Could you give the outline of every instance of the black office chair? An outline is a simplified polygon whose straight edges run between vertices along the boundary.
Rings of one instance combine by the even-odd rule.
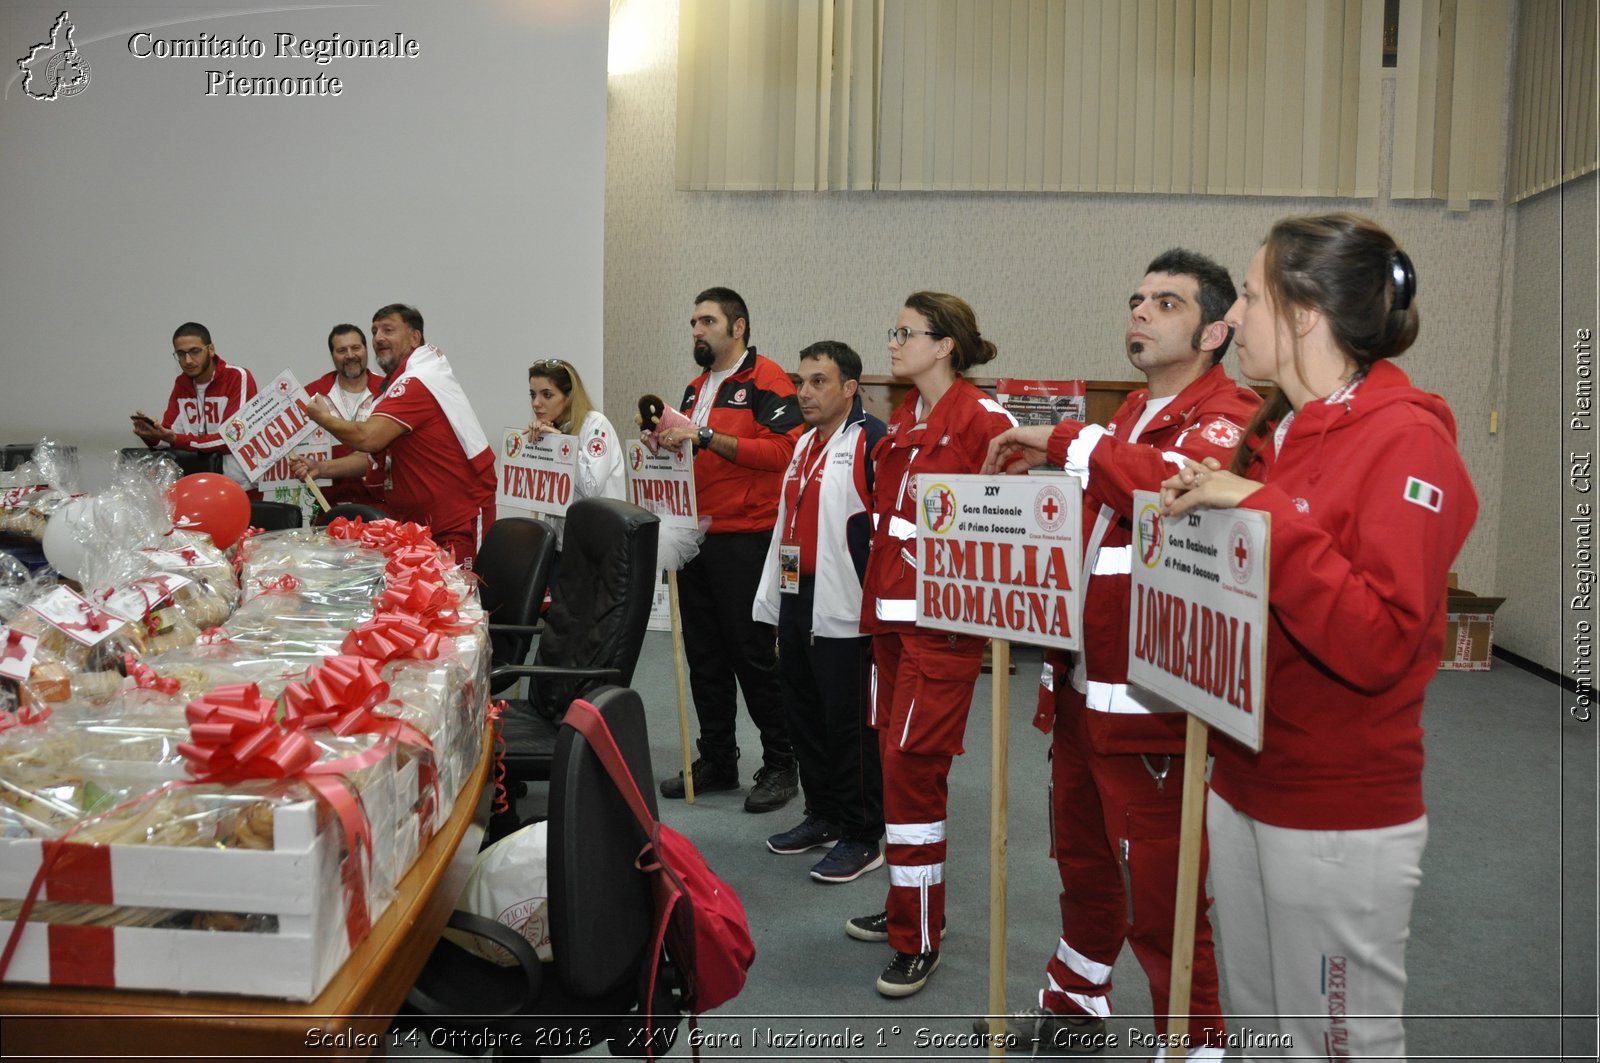
[[[513,795],[526,791],[526,782],[547,779],[560,720],[571,700],[604,683],[629,684],[641,649],[653,599],[659,519],[634,504],[607,498],[590,498],[575,503],[568,509],[560,574],[532,665],[497,662],[490,675],[491,689],[503,689],[502,682],[526,677],[530,680],[528,700],[511,700],[501,718],[506,782]],[[491,826],[491,840],[508,832],[517,822],[501,815]]]
[[[21,444],[6,444],[0,452],[0,471],[11,471],[33,458],[38,442]],[[57,453],[64,458],[76,458],[77,446],[57,444]]]
[[[485,537],[474,564],[480,600],[489,622],[492,667],[521,664],[526,660],[534,636],[541,631],[539,617],[556,552],[556,536],[551,525],[534,518],[498,518]],[[492,693],[499,693],[519,681],[517,676],[502,676],[490,684]]]
[[[549,904],[552,963],[541,963],[523,935],[491,919],[455,912],[448,925],[500,943],[518,959],[516,966],[503,967],[442,938],[409,993],[396,1029],[457,1029],[482,1033],[487,1022],[499,1034],[523,1033],[524,1043],[540,1045],[548,1054],[571,1054],[603,1040],[614,1040],[613,1055],[636,1055],[644,1016],[640,1003],[653,994],[651,1012],[656,1030],[675,1029],[682,1017],[670,992],[670,973],[656,986],[646,986],[655,939],[655,906],[648,877],[635,865],[646,838],[629,808],[585,738],[571,727],[561,727],[553,755],[548,847]],[[653,816],[656,812],[647,727],[641,699],[634,690],[609,686],[593,691],[592,700],[615,738],[625,764],[637,781]],[[555,1030],[571,1031],[570,1035],[549,1036]]]
[[[223,465],[223,455],[219,453],[206,453],[165,448],[150,448],[141,446],[124,448],[120,452],[121,460],[139,463],[166,458],[176,463],[182,476],[208,472],[221,474]]]
[[[299,505],[267,501],[256,501],[251,503],[250,525],[265,531],[275,531],[301,528],[303,524],[303,514]]]
[[[389,515],[376,507],[360,503],[340,503],[319,514],[313,521],[313,527],[324,527],[334,519],[340,517],[351,519],[359,518],[365,521],[373,521],[387,519]]]

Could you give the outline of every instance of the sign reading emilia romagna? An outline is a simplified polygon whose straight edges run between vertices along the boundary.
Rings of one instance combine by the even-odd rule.
[[[916,622],[921,626],[1067,649],[1080,648],[1081,489],[1075,477],[1063,475],[994,476],[918,475],[915,488],[918,501]]]
[[[572,500],[577,457],[578,440],[574,436],[545,433],[532,442],[522,430],[506,427],[502,432],[496,500],[499,505],[557,516],[564,515]]]
[[[1162,517],[1156,493],[1134,492],[1135,529],[1133,542],[1129,680],[1184,708],[1212,727],[1256,750],[1261,750],[1267,637],[1270,517],[1253,510],[1203,510],[1173,518]]]
[[[285,370],[244,404],[221,428],[224,441],[252,481],[260,480],[281,459],[287,456],[299,442],[317,428],[305,412],[309,397],[290,371]]]
[[[643,441],[633,440],[628,443],[625,451],[630,501],[655,514],[664,525],[678,525],[692,530],[699,529],[692,470],[687,446],[676,449],[663,447],[653,453]]]

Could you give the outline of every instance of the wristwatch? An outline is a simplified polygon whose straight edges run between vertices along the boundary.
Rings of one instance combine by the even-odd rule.
[[[698,429],[697,443],[698,447],[702,449],[709,448],[715,433],[712,428],[708,426],[703,426]]]

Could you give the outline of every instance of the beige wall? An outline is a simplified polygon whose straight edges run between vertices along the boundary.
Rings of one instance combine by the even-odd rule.
[[[973,303],[984,331],[1000,347],[994,375],[1127,379],[1131,374],[1121,351],[1126,296],[1150,258],[1171,245],[1186,245],[1214,256],[1239,276],[1271,222],[1284,214],[1346,208],[1369,214],[1396,233],[1417,262],[1424,324],[1421,342],[1401,363],[1419,385],[1444,394],[1457,414],[1462,451],[1481,496],[1482,515],[1457,565],[1464,583],[1485,592],[1509,593],[1496,571],[1502,528],[1520,519],[1500,507],[1503,454],[1515,418],[1504,406],[1513,376],[1500,369],[1510,317],[1512,263],[1552,261],[1549,241],[1539,241],[1510,258],[1516,212],[1487,204],[1456,214],[1435,203],[1201,197],[843,193],[813,194],[684,193],[673,189],[677,4],[666,0],[623,0],[614,17],[608,118],[605,275],[605,407],[619,425],[630,422],[637,394],[654,390],[674,402],[693,371],[686,323],[694,293],[714,283],[739,289],[751,306],[753,339],[763,352],[790,366],[799,347],[820,338],[843,339],[862,353],[869,372],[888,372],[883,337],[905,295],[921,287],[953,291]],[[1516,473],[1526,486],[1560,474],[1536,453]],[[1537,613],[1538,582],[1517,591]],[[1503,412],[1503,431],[1490,434],[1490,414]],[[1518,630],[1522,652],[1544,657]],[[1556,568],[1553,546],[1533,546]]]

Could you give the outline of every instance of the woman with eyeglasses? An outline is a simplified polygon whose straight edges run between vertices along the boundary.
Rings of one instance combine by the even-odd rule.
[[[1164,511],[1173,516],[1198,508],[1246,507],[1271,514],[1271,563],[1264,750],[1259,754],[1217,735],[1208,816],[1211,864],[1231,1008],[1265,1033],[1274,1027],[1296,1047],[1357,1058],[1404,1058],[1405,947],[1427,830],[1423,798],[1422,696],[1441,659],[1448,570],[1474,522],[1478,500],[1457,450],[1454,420],[1442,397],[1417,390],[1394,362],[1417,337],[1416,277],[1411,261],[1388,233],[1364,217],[1332,215],[1288,218],[1275,225],[1250,264],[1243,293],[1226,316],[1245,376],[1273,382],[1280,389],[1256,417],[1231,466],[1193,465],[1163,485]]]
[[[963,377],[965,372],[996,357],[996,345],[981,336],[971,306],[953,295],[923,291],[909,296],[888,336],[892,374],[913,384],[874,451],[873,531],[863,590],[861,631],[872,635],[873,673],[869,723],[877,729],[881,754],[889,886],[886,911],[848,920],[845,932],[860,941],[888,941],[895,954],[875,985],[884,996],[903,997],[919,992],[938,965],[944,915],[947,779],[953,756],[959,754],[985,643],[983,638],[925,630],[915,626],[917,497],[913,478],[922,474],[980,472],[990,440],[1017,423],[1002,406]]]
[[[546,433],[572,435],[578,439],[578,456],[574,482],[573,500],[594,497],[626,498],[624,463],[621,443],[610,421],[592,404],[576,369],[561,359],[544,359],[529,367],[529,392],[533,419],[525,432],[531,443]],[[564,518],[548,517],[556,531],[559,549],[564,531]]]

